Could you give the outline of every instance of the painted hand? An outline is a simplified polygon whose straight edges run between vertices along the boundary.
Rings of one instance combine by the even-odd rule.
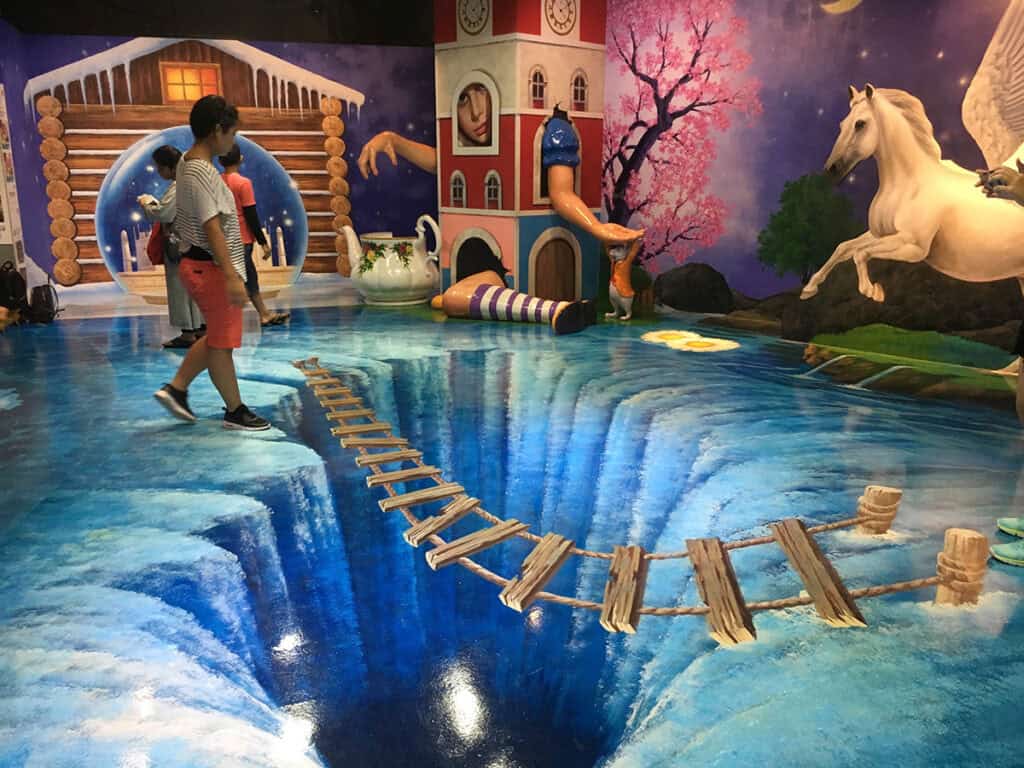
[[[1005,166],[989,170],[978,170],[979,180],[975,186],[982,187],[986,196],[1012,200],[1024,205],[1024,167],[1018,159],[1017,163],[1018,171]]]
[[[397,167],[398,163],[394,140],[396,135],[390,131],[384,131],[374,136],[363,146],[358,159],[357,164],[364,179],[368,179],[369,174],[378,175],[378,170],[376,162],[377,153],[383,152],[388,156],[393,164]]]
[[[601,223],[596,226],[593,233],[596,238],[602,242],[608,244],[613,244],[630,243],[643,237],[645,230],[634,230],[615,223]]]

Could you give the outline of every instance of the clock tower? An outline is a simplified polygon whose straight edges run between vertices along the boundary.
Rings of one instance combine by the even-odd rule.
[[[552,211],[541,161],[541,142],[545,123],[557,105],[566,111],[580,142],[580,162],[575,171],[576,192],[593,211],[600,210],[605,50],[605,0],[435,0],[435,56],[439,202],[442,237],[442,290],[467,275],[489,268],[504,272],[509,287],[547,299],[594,298],[598,291],[600,246],[592,237],[561,219]]]

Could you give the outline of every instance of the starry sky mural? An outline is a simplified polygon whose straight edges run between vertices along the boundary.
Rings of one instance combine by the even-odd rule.
[[[719,142],[712,180],[715,192],[727,202],[730,212],[725,235],[712,247],[695,253],[689,260],[713,264],[738,291],[760,298],[798,285],[794,277],[780,278],[756,261],[757,235],[775,209],[785,182],[820,170],[837,136],[839,122],[848,112],[847,84],[905,89],[922,100],[945,156],[972,170],[983,165],[981,152],[964,127],[960,116],[963,97],[1010,0],[844,0],[826,5],[851,8],[847,13],[828,13],[816,0],[736,0],[736,8],[748,21],[748,48],[753,58],[750,73],[760,81],[764,113],[750,122],[739,119]],[[853,199],[858,213],[866,222],[867,207],[878,185],[873,160],[860,165],[841,189]]]
[[[366,99],[358,118],[348,120],[344,136],[355,227],[361,231],[391,231],[410,235],[419,214],[437,211],[436,178],[404,164],[396,170],[386,163],[380,178],[368,183],[359,178],[355,163],[363,143],[381,129],[400,129],[415,140],[434,142],[433,48],[420,48],[246,41],[255,47],[362,92]],[[38,147],[37,115],[23,104],[23,90],[28,79],[120,44],[131,38],[22,34],[0,19],[0,81],[6,84],[22,222],[27,252],[46,272],[53,268],[45,186]],[[402,183],[393,182],[400,175]]]

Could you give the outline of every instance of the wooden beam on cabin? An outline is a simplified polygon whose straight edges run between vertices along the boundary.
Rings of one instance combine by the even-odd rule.
[[[646,585],[649,564],[642,547],[635,545],[628,546],[615,546],[604,595],[604,601],[600,618],[600,625],[610,632],[619,632],[636,633],[640,617],[639,613]]]
[[[407,529],[403,535],[406,542],[412,546],[417,547],[431,536],[439,533],[457,522],[474,510],[480,504],[480,500],[466,495],[457,497],[440,511],[438,515],[425,518]]]
[[[572,553],[574,542],[554,533],[547,533],[526,558],[521,567],[521,575],[512,579],[500,593],[499,598],[504,605],[522,613],[535,600],[538,592],[542,591]]]
[[[408,445],[408,439],[397,437],[369,438],[363,437],[349,437],[341,440],[341,446],[347,449],[364,447],[379,447],[402,446]]]
[[[367,408],[358,408],[345,410],[331,411],[325,414],[326,421],[338,421],[350,418],[363,417],[370,417],[374,416],[374,410]]]
[[[362,467],[413,460],[421,458],[423,454],[419,451],[414,449],[403,450],[377,453],[358,456],[355,460],[357,466]]]
[[[786,555],[792,566],[800,576],[820,616],[832,627],[867,627],[866,622],[835,569],[801,521],[793,517],[771,525],[773,536]]]
[[[436,467],[430,466],[422,466],[409,469],[400,470],[371,475],[366,478],[367,487],[375,487],[387,484],[427,478],[436,475],[440,475],[441,470]]]
[[[476,531],[460,538],[439,546],[427,552],[425,556],[428,564],[433,570],[449,565],[464,557],[469,557],[483,550],[491,547],[527,530],[529,526],[514,519],[507,519],[496,524]]]
[[[392,426],[387,422],[372,422],[367,424],[345,425],[332,429],[332,434],[336,436],[343,436],[377,432],[389,432]]]
[[[401,508],[416,506],[455,496],[464,493],[464,488],[456,483],[446,483],[413,491],[381,499],[378,504],[382,512],[386,512]]]
[[[706,616],[711,636],[722,645],[734,645],[757,638],[751,614],[742,595],[734,570],[722,543],[718,538],[687,539],[687,549],[694,571],[701,599],[710,609]]]

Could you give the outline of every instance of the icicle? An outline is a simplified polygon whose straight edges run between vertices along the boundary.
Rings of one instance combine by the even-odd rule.
[[[110,98],[109,100],[113,112],[116,112],[115,88],[114,83],[114,71],[113,66],[107,69],[109,93]]]
[[[125,59],[124,63],[125,73],[127,88],[128,100],[129,104],[133,104],[131,87],[130,68],[130,61]]]
[[[255,67],[252,67],[253,76],[254,102],[254,106],[257,107],[259,106],[258,101],[258,76],[259,68]]]
[[[276,236],[278,256],[278,263],[281,267],[287,264],[287,257],[285,247],[285,243],[283,230],[281,226],[276,227]]]
[[[78,80],[81,87],[82,93],[82,101],[83,105],[88,105],[86,89],[85,76],[84,76]]]

